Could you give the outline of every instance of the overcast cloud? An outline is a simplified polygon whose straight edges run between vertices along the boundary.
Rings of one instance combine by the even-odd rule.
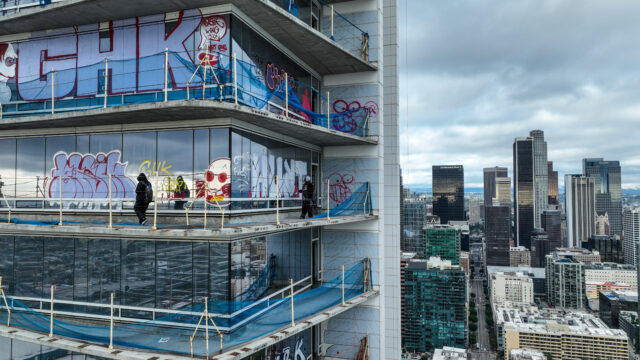
[[[400,53],[402,165],[405,185],[431,187],[431,166],[439,164],[464,164],[466,187],[482,187],[482,167],[507,166],[512,173],[512,145],[515,137],[526,136],[532,128],[544,130],[550,158],[562,179],[565,173],[581,173],[581,158],[598,157],[621,161],[623,188],[640,188],[640,1],[605,0],[517,0],[400,0]]]

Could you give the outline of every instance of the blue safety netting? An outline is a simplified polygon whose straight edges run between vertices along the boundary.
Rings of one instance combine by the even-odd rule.
[[[371,197],[369,183],[363,183],[343,201],[329,210],[329,216],[342,216],[365,215],[371,215]],[[318,218],[327,217],[327,211],[322,213],[312,218]]]
[[[210,354],[231,348],[290,326],[292,321],[292,297],[243,303],[254,306],[224,321],[223,317],[212,314],[214,323],[220,327],[232,327],[222,334],[222,350],[220,344],[220,338],[213,326],[212,321],[208,323],[210,339],[209,344]],[[113,329],[113,346],[119,346],[182,354],[190,354],[190,338],[204,308],[204,304],[190,308],[191,313],[185,312],[141,323],[115,325]],[[371,276],[368,258],[352,266],[341,275],[314,289],[293,296],[293,321],[299,321],[341,303],[343,299],[347,301],[370,290]],[[53,318],[53,334],[103,344],[110,344],[110,327],[81,325]],[[46,333],[50,332],[50,317],[34,310],[10,296],[6,296],[11,310],[11,326],[23,328]],[[206,355],[206,340],[203,322],[193,340],[193,354],[201,356]],[[0,305],[0,322],[6,325],[8,314],[5,307]]]
[[[235,103],[237,86],[237,99],[239,104],[281,115],[286,115],[292,120],[308,123],[329,129],[360,136],[368,136],[372,110],[365,106],[345,109],[333,109],[321,92],[305,83],[288,77],[286,82],[283,73],[257,66],[249,60],[234,60],[223,54],[215,54],[218,60],[215,65],[201,66],[194,64],[191,52],[171,52],[166,53],[169,72],[166,96],[167,101],[190,100],[205,100]],[[105,108],[105,86],[109,91],[106,101],[106,107],[112,107],[165,101],[165,52],[136,59],[113,60],[80,67],[53,71],[31,79],[23,78],[19,84],[20,94],[27,94],[33,101],[14,101],[2,104],[2,115],[7,118],[51,113],[53,104],[56,113]],[[53,82],[55,90],[55,102],[51,103]],[[108,67],[110,76],[108,82],[103,75]],[[314,101],[319,112],[312,111]]]

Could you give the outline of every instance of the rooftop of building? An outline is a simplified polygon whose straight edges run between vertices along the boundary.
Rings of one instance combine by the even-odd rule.
[[[611,329],[600,319],[592,314],[576,311],[571,311],[567,312],[559,309],[547,309],[541,310],[534,306],[527,306],[523,305],[517,308],[498,308],[496,314],[498,318],[498,322],[504,322],[504,329],[513,329],[518,331],[553,334],[561,334],[582,335],[616,337],[622,337],[626,339],[627,335],[624,331],[617,329]]]
[[[606,297],[611,301],[630,302],[638,302],[638,292],[630,290],[622,289],[618,289],[614,290],[600,290],[600,294]]]
[[[502,277],[509,278],[512,280],[517,280],[527,282],[531,282],[533,281],[531,277],[523,272],[509,271],[505,272],[495,272],[490,274],[492,280],[493,279],[497,279],[498,277]]]
[[[450,260],[443,260],[438,256],[434,257],[430,257],[428,260],[422,259],[413,259],[408,263],[407,269],[414,270],[427,270],[431,269],[448,270],[461,270],[461,266],[457,265],[453,265]]]
[[[445,346],[441,349],[435,349],[434,354],[431,360],[448,360],[463,359],[467,359],[467,353],[466,349],[450,347]]]
[[[513,349],[510,353],[510,358],[513,360],[546,360],[546,356],[540,350],[534,349]]]
[[[622,264],[607,262],[593,262],[585,265],[586,270],[628,270],[635,271],[637,266],[629,264]]]
[[[402,252],[401,257],[402,260],[406,260],[415,258],[417,255],[417,253],[413,252]]]
[[[490,274],[498,272],[519,272],[531,275],[535,278],[540,278],[544,279],[546,274],[545,268],[539,268],[521,265],[516,267],[504,266],[487,266],[487,273]]]
[[[639,320],[637,311],[624,311],[624,310],[619,312],[619,318],[625,319],[628,322],[638,324]]]
[[[510,247],[510,252],[530,252],[530,250],[523,246],[518,246],[514,247]]]
[[[594,251],[586,249],[580,248],[557,248],[553,253],[553,254],[557,254],[559,256],[565,256],[586,255],[599,255],[599,251]]]

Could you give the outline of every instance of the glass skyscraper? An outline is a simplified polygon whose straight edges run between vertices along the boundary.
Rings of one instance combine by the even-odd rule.
[[[487,217],[485,221],[486,255],[487,253],[486,265],[503,266],[509,266],[510,259],[509,256],[509,246],[511,222],[510,219],[510,206],[506,205],[496,205],[486,207],[486,211]]]
[[[548,203],[548,195],[549,191],[548,178],[547,144],[544,138],[544,132],[541,130],[532,130],[529,135],[533,140],[534,192],[535,190],[534,207],[534,226],[537,228],[541,227],[541,216],[543,211],[547,209]]]
[[[499,167],[495,166],[497,167],[485,168],[483,170],[484,190],[485,220],[487,214],[486,207],[492,205],[494,197],[496,199],[496,178],[504,178],[508,177],[508,169],[505,167]]]
[[[596,212],[600,215],[608,214],[610,225],[610,235],[622,235],[623,227],[621,189],[621,170],[619,161],[607,161],[602,158],[587,158],[583,160],[583,175],[594,178],[596,194]]]
[[[402,224],[403,232],[401,242],[401,250],[405,252],[416,252],[420,258],[424,258],[425,254],[424,241],[424,234],[423,227],[425,226],[427,219],[427,201],[413,198],[415,199],[404,199],[403,203]]]
[[[427,259],[438,256],[443,260],[449,260],[455,265],[460,265],[461,237],[461,230],[455,227],[447,225],[431,225],[424,228],[425,236],[425,258]]]
[[[458,221],[462,221],[466,220],[464,208],[464,171],[462,165],[433,165],[432,170],[433,214],[439,216],[441,224],[446,224],[451,220]]]
[[[534,140],[530,137],[524,138],[516,138],[513,145],[514,193],[515,227],[516,245],[531,248],[531,235],[534,228],[535,209],[534,206],[535,199],[534,178]]]

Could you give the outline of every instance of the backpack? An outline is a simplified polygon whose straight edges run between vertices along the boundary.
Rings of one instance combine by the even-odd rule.
[[[154,198],[153,191],[151,184],[147,183],[146,182],[145,187],[144,199],[146,203],[150,203],[153,202]]]

